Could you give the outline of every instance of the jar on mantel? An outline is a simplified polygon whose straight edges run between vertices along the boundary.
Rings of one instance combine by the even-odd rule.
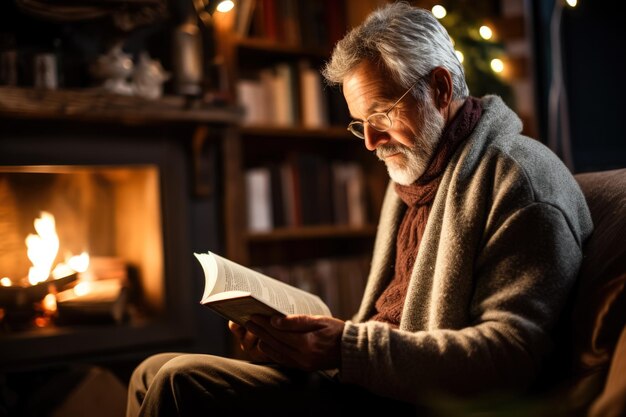
[[[188,96],[200,96],[202,92],[203,73],[202,52],[202,40],[196,17],[191,16],[175,27],[173,35],[173,81],[175,93]]]

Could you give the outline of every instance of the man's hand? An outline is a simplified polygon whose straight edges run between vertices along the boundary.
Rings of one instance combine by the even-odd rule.
[[[229,320],[228,325],[229,329],[235,336],[239,343],[240,347],[248,356],[252,362],[269,362],[272,360],[265,354],[259,350],[259,338],[244,327],[237,324]]]
[[[291,315],[284,317],[275,316],[271,318],[260,316],[254,316],[246,325],[247,330],[255,335],[261,340],[256,347],[268,357],[277,363],[309,371],[338,368],[341,360],[340,342],[345,324],[342,320],[325,316]]]

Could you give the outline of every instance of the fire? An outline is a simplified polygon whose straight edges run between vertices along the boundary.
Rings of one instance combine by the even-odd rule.
[[[90,256],[87,252],[83,252],[79,255],[71,256],[66,258],[66,261],[61,263],[57,264],[52,273],[53,278],[58,279],[67,276],[76,272],[83,274],[88,270],[90,260]]]
[[[26,239],[27,250],[27,254],[33,266],[29,268],[28,280],[31,285],[35,285],[48,280],[50,276],[57,279],[70,275],[76,272],[83,273],[88,269],[90,257],[88,253],[84,252],[79,255],[66,257],[66,262],[58,263],[53,270],[53,265],[58,253],[60,244],[55,225],[56,225],[55,219],[53,215],[47,212],[43,211],[40,217],[34,220],[34,226],[37,234],[29,234]],[[4,281],[0,281],[0,284],[6,286]]]
[[[73,289],[73,290],[76,296],[83,296],[91,292],[92,290],[92,283],[85,281],[80,281]]]
[[[81,273],[86,272],[89,266],[90,258],[88,252],[82,252],[80,255],[72,256],[67,262],[70,268],[77,272]]]
[[[42,301],[42,307],[45,313],[49,314],[53,314],[57,309],[57,302],[56,297],[53,293],[48,293],[44,298]]]
[[[35,285],[48,279],[59,248],[59,239],[56,233],[54,215],[44,211],[39,218],[35,219],[34,226],[37,234],[29,234],[26,239],[26,243],[28,250],[27,255],[33,266],[29,268],[28,279],[31,285]]]

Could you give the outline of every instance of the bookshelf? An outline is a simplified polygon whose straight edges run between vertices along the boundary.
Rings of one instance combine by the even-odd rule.
[[[216,49],[228,75],[229,94],[244,111],[243,122],[236,136],[223,143],[222,152],[224,179],[224,233],[226,257],[319,294],[341,318],[348,318],[355,312],[366,279],[378,216],[388,176],[382,163],[346,130],[350,115],[339,90],[325,87],[319,71],[329,57],[334,43],[343,36],[347,26],[346,9],[351,2],[331,0],[256,0],[239,2],[234,14],[216,19]]]

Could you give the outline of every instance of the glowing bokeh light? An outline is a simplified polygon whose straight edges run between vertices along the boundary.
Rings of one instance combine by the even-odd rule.
[[[504,63],[501,59],[495,58],[496,59],[492,59],[490,65],[492,70],[497,73],[501,73],[504,69]]]
[[[225,0],[220,2],[217,6],[216,11],[224,13],[228,12],[233,9],[234,6],[234,2],[230,0]]]
[[[493,35],[493,31],[492,30],[489,26],[484,25],[479,28],[479,33],[482,38],[486,40],[487,40],[491,39]]]
[[[443,6],[439,5],[434,5],[431,10],[433,14],[436,18],[441,19],[443,18],[447,15],[447,11]]]

